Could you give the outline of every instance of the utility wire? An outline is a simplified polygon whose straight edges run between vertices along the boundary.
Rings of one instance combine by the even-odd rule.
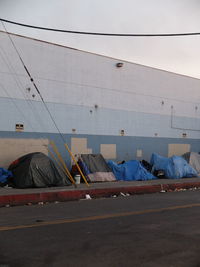
[[[65,140],[56,123],[50,111],[41,94],[40,91],[35,83],[33,78],[30,73],[21,56],[16,46],[7,30],[3,22],[4,21],[1,21],[5,31],[7,33],[10,40],[19,58],[21,62],[33,85],[41,99],[51,119],[61,138],[64,144],[65,144]]]
[[[145,34],[127,33],[128,34],[122,33],[114,33],[96,32],[78,31],[61,29],[51,28],[44,27],[27,24],[17,22],[0,18],[0,21],[24,27],[26,27],[41,30],[51,31],[58,32],[75,34],[86,35],[104,36],[119,37],[166,37],[185,36],[193,36],[200,35],[200,32],[192,32],[174,33],[159,33],[155,34],[149,33],[151,34],[143,33]]]
[[[2,51],[2,52],[0,51],[0,55],[8,68],[8,70],[10,70],[14,81],[21,92],[22,95],[26,101],[27,104],[31,110],[32,110],[33,114],[37,113],[37,109],[34,106],[31,100],[28,98],[27,97],[22,88],[24,87],[24,86],[21,81],[18,77],[18,76],[7,55],[3,48],[3,47],[0,46],[0,48]],[[35,116],[35,119],[39,122],[40,126],[44,127],[42,120],[41,121],[40,116]],[[13,75],[12,73],[13,71]],[[27,122],[27,119],[26,120]]]
[[[37,109],[34,106],[31,100],[27,98],[22,89],[23,87],[23,85],[20,79],[18,79],[18,76],[12,64],[7,56],[5,51],[4,51],[3,47],[0,46],[0,55],[5,63],[9,70],[14,73],[12,76],[17,86],[21,92],[27,104],[32,111],[34,115],[36,114],[34,113],[38,113]],[[27,122],[32,130],[34,133],[35,131],[35,130],[32,125],[30,120],[28,118],[21,110],[18,106],[15,100],[9,94],[4,86],[0,82],[0,86],[3,90],[9,99],[10,100],[11,100],[13,104],[24,119],[24,122]],[[40,116],[34,116],[36,117],[35,118],[42,130],[44,127],[43,121],[40,118]],[[41,144],[45,147],[47,147],[47,145],[42,138],[41,140]],[[46,138],[44,134],[43,136],[44,140]],[[2,54],[1,52],[2,49]],[[4,56],[3,54],[4,52]]]

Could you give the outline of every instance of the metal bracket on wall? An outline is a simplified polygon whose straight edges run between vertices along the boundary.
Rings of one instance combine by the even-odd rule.
[[[174,129],[182,130],[187,131],[187,130],[190,131],[200,131],[200,129],[185,128],[179,127],[174,126],[174,117],[176,117],[174,114],[174,108],[172,104],[171,109],[171,128]]]

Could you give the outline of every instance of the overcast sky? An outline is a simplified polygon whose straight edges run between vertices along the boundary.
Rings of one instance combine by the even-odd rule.
[[[67,29],[68,30],[87,31],[121,33],[164,33],[187,32],[200,32],[200,0],[0,0],[0,17],[5,19],[17,21],[23,23],[46,27]],[[76,48],[126,60],[175,72],[195,77],[200,78],[200,36],[178,37],[156,37],[152,38],[118,37],[87,36],[41,31],[5,24],[8,31],[57,43]]]

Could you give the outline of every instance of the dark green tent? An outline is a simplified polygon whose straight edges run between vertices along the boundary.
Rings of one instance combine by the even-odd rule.
[[[34,152],[36,153],[31,153],[23,156],[16,160],[9,166],[9,170],[13,172],[13,178],[12,182],[15,187],[20,188],[28,188],[39,187],[39,188],[43,187],[58,186],[70,185],[71,183],[67,178],[65,174],[60,170],[57,167],[54,163],[49,157],[44,154],[39,152]]]

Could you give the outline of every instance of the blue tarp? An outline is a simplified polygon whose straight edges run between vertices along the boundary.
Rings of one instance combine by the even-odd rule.
[[[169,158],[166,158],[159,155],[155,153],[153,153],[151,159],[150,164],[153,165],[152,171],[155,170],[163,170],[165,174],[166,178],[177,179],[178,179],[185,177],[189,177],[187,178],[198,176],[198,175],[195,169],[194,169],[188,164],[186,160],[179,156],[173,156]]]
[[[118,164],[110,160],[107,163],[112,170],[117,180],[123,180],[127,181],[138,180],[149,180],[156,179],[156,177],[155,177],[144,168],[139,161],[135,160],[133,160],[126,162],[122,164]]]
[[[6,183],[8,178],[11,177],[12,177],[12,172],[7,170],[3,168],[0,168],[0,183]]]

